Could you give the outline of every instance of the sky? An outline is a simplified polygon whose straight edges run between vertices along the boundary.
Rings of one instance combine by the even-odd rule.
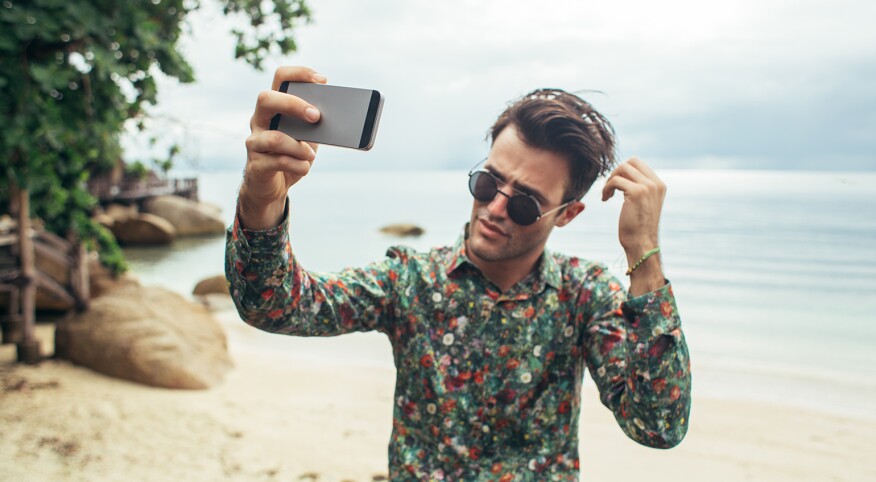
[[[233,58],[232,20],[226,19],[208,2],[190,18],[191,32],[183,42],[184,53],[196,71],[197,83],[183,85],[163,79],[153,122],[165,142],[180,141],[184,164],[208,171],[243,168],[249,121],[259,91],[270,88],[274,69],[280,65],[307,65],[326,75],[331,84],[380,90],[386,96],[375,147],[367,152],[325,146],[316,161],[331,169],[466,169],[487,154],[486,130],[510,101],[537,87],[556,87],[579,92],[612,122],[617,132],[619,157],[637,156],[657,168],[716,168],[876,170],[876,31],[871,24],[876,15],[876,2],[865,0],[743,0],[708,2],[697,0],[533,1],[455,0],[309,0],[314,21],[297,29],[298,53],[269,58],[262,73]],[[129,136],[125,141],[130,159],[150,156],[144,137]]]

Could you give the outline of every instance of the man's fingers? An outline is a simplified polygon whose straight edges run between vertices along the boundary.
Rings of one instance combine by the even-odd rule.
[[[298,97],[293,95],[272,91],[262,91],[258,96],[256,107],[251,123],[251,131],[268,130],[272,118],[278,113],[295,117],[311,122],[317,122],[320,117],[319,111],[312,105]]]
[[[603,201],[612,197],[615,189],[621,189],[627,194],[635,193],[641,190],[653,190],[663,195],[665,192],[665,185],[652,169],[645,163],[637,158],[634,157],[629,159],[617,167],[609,177],[603,190]],[[620,181],[625,180],[629,182]]]
[[[635,168],[637,172],[641,173],[647,180],[647,183],[653,184],[661,194],[665,194],[666,186],[653,169],[645,162],[635,157],[631,157],[625,164]]]
[[[620,165],[613,171],[612,176],[620,176],[625,177],[637,183],[645,183],[649,182],[649,178],[634,164],[629,161],[626,161]]]
[[[625,193],[629,193],[636,190],[638,185],[634,182],[622,176],[618,176],[612,175],[606,183],[602,191],[602,200],[605,201],[612,197],[617,189]]]
[[[307,142],[298,141],[279,131],[274,131],[269,130],[263,131],[255,132],[246,139],[246,148],[252,153],[263,153],[283,155],[303,160],[312,161],[315,157],[315,149]]]
[[[272,175],[278,172],[287,173],[299,178],[305,176],[309,171],[313,162],[312,160],[306,160],[284,155],[272,154],[270,155],[261,155],[254,159],[250,163],[249,168],[255,175],[264,174]]]
[[[278,68],[275,72],[272,84],[272,90],[277,91],[284,81],[303,82],[309,82],[325,84],[327,80],[325,76],[316,72],[308,67],[296,66],[283,66]]]
[[[654,181],[660,180],[656,173],[649,165],[640,159],[636,157],[632,157],[625,162],[633,166],[644,175],[650,179]]]

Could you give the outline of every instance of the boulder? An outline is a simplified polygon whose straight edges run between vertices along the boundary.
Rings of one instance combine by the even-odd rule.
[[[105,266],[100,262],[97,253],[89,253],[88,266],[89,264],[89,280],[90,284],[89,289],[91,298],[96,298],[104,295],[118,288],[129,286],[139,286],[139,279],[129,271],[118,276],[116,276]]]
[[[168,244],[172,242],[176,236],[176,230],[172,224],[163,218],[147,213],[142,213],[134,217],[116,221],[110,229],[120,244],[128,244],[126,245],[139,244],[151,245],[160,244]]]
[[[115,219],[105,213],[98,213],[93,215],[92,219],[99,224],[107,228],[111,229],[115,222]]]
[[[225,275],[216,275],[202,280],[197,283],[192,293],[194,295],[219,294],[223,294],[230,295],[228,284]]]
[[[382,227],[380,231],[387,234],[403,237],[410,236],[419,236],[425,233],[424,229],[416,225],[400,223],[401,224],[393,224]]]
[[[194,296],[195,300],[206,308],[211,312],[228,312],[236,309],[235,305],[231,297],[225,294],[209,293],[207,294]]]
[[[147,201],[143,207],[143,211],[159,216],[169,221],[175,228],[178,236],[193,236],[200,235],[221,234],[225,232],[225,223],[216,207],[212,205],[205,205],[182,197],[169,195],[171,196],[158,196]]]
[[[157,387],[184,389],[205,389],[220,383],[233,365],[227,349],[226,337],[221,327],[203,306],[189,301],[178,294],[158,287],[125,286],[93,300],[88,310],[58,323],[55,336],[56,353],[58,357],[113,377]]]
[[[208,212],[213,214],[218,217],[222,217],[222,208],[218,204],[206,202],[199,202],[199,206],[200,206]]]
[[[111,219],[110,226],[116,222],[125,220],[136,217],[139,213],[136,205],[126,206],[128,205],[114,204],[109,204],[104,209],[102,214],[106,216],[110,221]]]

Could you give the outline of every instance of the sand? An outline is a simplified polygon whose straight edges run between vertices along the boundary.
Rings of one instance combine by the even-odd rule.
[[[239,322],[234,314],[225,311],[219,317],[228,334],[236,367],[221,386],[205,391],[177,391],[152,388],[113,379],[53,359],[36,366],[13,365],[14,347],[0,346],[0,481],[157,481],[275,480],[362,481],[386,480],[386,450],[391,424],[394,372],[388,365],[322,361],[296,354],[265,353],[259,341],[261,334]],[[741,481],[853,481],[876,480],[876,460],[872,455],[876,434],[876,422],[751,401],[695,398],[689,435],[679,447],[666,451],[644,448],[625,437],[591,388],[585,388],[581,427],[582,481]],[[51,340],[51,325],[39,325],[39,336]]]

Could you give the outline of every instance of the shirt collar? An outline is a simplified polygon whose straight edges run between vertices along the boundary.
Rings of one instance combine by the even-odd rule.
[[[543,291],[545,284],[559,290],[562,280],[560,267],[556,260],[549,250],[545,249],[537,265],[535,272],[531,273],[523,282],[525,287],[529,288],[527,291],[538,293]],[[473,268],[477,269],[476,265],[466,256],[466,241],[468,234],[468,223],[466,223],[446,259],[445,264],[445,273],[449,276],[453,273],[467,264]],[[511,291],[517,291],[515,286]]]

